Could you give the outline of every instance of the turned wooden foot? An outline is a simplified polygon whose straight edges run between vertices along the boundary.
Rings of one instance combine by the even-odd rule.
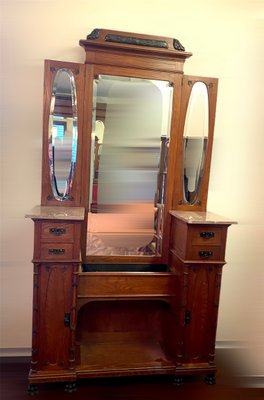
[[[212,374],[207,374],[205,377],[204,382],[209,385],[214,385],[216,382],[215,374],[214,373]]]
[[[66,383],[65,386],[65,392],[72,393],[76,391],[77,391],[77,389],[76,382],[68,382],[70,383]]]
[[[38,390],[38,386],[33,384],[29,384],[27,390],[28,394],[31,396],[37,395],[39,391]]]
[[[183,377],[180,375],[175,375],[173,378],[173,384],[177,386],[181,386],[183,383]]]

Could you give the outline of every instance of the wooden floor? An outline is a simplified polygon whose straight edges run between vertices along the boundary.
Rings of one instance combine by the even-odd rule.
[[[78,400],[181,400],[264,400],[264,388],[245,387],[242,381],[235,376],[235,371],[231,370],[229,360],[217,356],[217,362],[218,366],[217,381],[216,385],[206,385],[203,381],[203,377],[188,377],[184,378],[184,383],[180,387],[172,385],[170,376],[162,376],[134,377],[126,378],[82,380],[77,383],[78,390],[73,393],[66,393],[64,390],[64,384],[43,384],[39,385],[39,393],[35,396],[36,400],[52,399],[61,400],[67,399]],[[30,397],[27,392],[27,377],[29,365],[29,358],[1,358],[0,400],[28,400]]]

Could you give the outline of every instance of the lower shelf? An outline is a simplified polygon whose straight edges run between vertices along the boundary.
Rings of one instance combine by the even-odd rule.
[[[140,373],[155,373],[155,369],[160,374],[164,369],[164,373],[173,372],[175,369],[175,363],[168,356],[158,341],[148,335],[134,332],[99,332],[86,334],[85,342],[80,343],[80,363],[76,370],[77,374],[81,375],[82,371],[86,375],[102,376],[110,374],[114,372],[119,375],[124,375]]]
[[[122,376],[151,375],[162,375],[166,374],[175,375],[214,374],[216,370],[215,366],[205,362],[203,363],[177,365],[170,352],[166,351],[166,347],[153,332],[134,332],[129,331],[115,332],[107,332],[84,332],[82,339],[77,346],[78,351],[77,364],[72,370],[62,371],[43,370],[35,372],[31,371],[29,378],[29,384],[60,381],[68,382],[83,378],[115,377]]]

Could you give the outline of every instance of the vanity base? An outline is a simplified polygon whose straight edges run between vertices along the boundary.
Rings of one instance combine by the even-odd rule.
[[[78,365],[74,371],[59,374],[37,373],[29,373],[29,379],[28,394],[33,396],[39,392],[39,384],[61,382],[65,382],[65,392],[73,392],[77,390],[76,382],[81,379],[108,378],[118,377],[164,375],[170,375],[172,378],[172,384],[179,386],[184,383],[184,376],[198,375],[205,376],[204,381],[206,384],[211,385],[216,383],[215,377],[216,371],[215,366],[206,365],[197,367],[177,367],[171,362],[167,361],[167,365],[159,366],[154,361],[144,365],[143,362],[137,366],[127,365],[125,368],[117,365],[109,366],[98,365],[96,370],[89,365]]]

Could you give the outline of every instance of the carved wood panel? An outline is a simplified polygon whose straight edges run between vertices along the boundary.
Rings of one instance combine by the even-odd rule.
[[[37,332],[37,360],[37,369],[54,370],[67,369],[69,366],[69,357],[71,333],[71,324],[70,320],[72,304],[72,265],[63,264],[42,264],[39,268],[38,291],[38,305]]]
[[[214,356],[214,347],[210,345],[215,342],[215,338],[217,321],[217,315],[219,299],[221,275],[222,266],[208,265],[193,265],[189,266],[187,275],[185,277],[187,281],[187,299],[185,312],[184,331],[184,363],[192,363],[213,362]]]

